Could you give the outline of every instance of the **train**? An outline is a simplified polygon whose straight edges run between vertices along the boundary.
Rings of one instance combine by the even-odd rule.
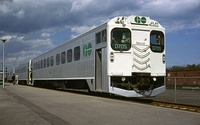
[[[142,16],[132,15],[130,16],[119,16],[113,18],[99,26],[68,41],[42,54],[15,68],[15,74],[19,74],[19,83],[35,86],[42,86],[59,88],[82,89],[86,89],[93,92],[107,93],[127,97],[146,97],[155,96],[166,91],[165,81],[166,71],[166,45],[165,28],[161,26],[161,24],[147,16]]]

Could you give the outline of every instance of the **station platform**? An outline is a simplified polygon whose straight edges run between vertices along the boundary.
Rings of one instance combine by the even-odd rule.
[[[153,125],[158,124],[167,125],[171,124],[192,125],[200,125],[200,113],[190,112],[172,109],[153,106],[131,102],[123,101],[119,100],[93,96],[78,94],[67,92],[46,89],[27,86],[17,85],[13,85],[9,83],[5,83],[5,88],[3,89],[0,85],[0,125],[65,125],[128,125]]]
[[[13,85],[9,83],[5,83],[5,88],[3,89],[1,85],[0,88],[0,125],[34,125],[32,124],[41,125],[50,125],[50,123],[45,120],[38,115],[38,114],[33,111],[28,107],[22,103],[20,103],[20,100],[16,99],[15,95],[16,94],[9,91],[9,87],[12,87],[16,89],[18,88],[19,90],[19,86],[13,86]]]

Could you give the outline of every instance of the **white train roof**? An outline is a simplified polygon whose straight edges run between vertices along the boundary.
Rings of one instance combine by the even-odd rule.
[[[125,24],[123,25],[130,24],[135,25],[148,26],[157,27],[164,28],[156,21],[149,18],[151,17],[141,16],[133,15],[126,17],[127,16],[122,16],[116,17],[107,22],[110,24]]]

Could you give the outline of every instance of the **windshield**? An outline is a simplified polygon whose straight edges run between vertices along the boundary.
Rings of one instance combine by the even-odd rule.
[[[160,53],[164,51],[164,34],[162,32],[158,31],[152,31],[150,35],[151,50],[154,52],[160,52]]]
[[[114,28],[111,32],[111,46],[113,50],[122,51],[128,51],[130,49],[131,45],[131,33],[129,29],[121,28]]]

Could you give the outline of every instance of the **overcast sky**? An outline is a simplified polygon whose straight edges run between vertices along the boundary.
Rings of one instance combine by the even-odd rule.
[[[200,64],[200,0],[0,0],[0,37],[6,37],[10,39],[5,45],[5,56],[6,60],[5,67],[10,68],[25,62],[32,58],[37,56],[55,47],[92,28],[101,24],[107,20],[117,16],[122,16],[137,15],[148,16],[153,19],[156,20],[166,28],[167,44],[167,66],[179,65],[196,64]],[[2,63],[2,41],[0,44],[0,63]]]

